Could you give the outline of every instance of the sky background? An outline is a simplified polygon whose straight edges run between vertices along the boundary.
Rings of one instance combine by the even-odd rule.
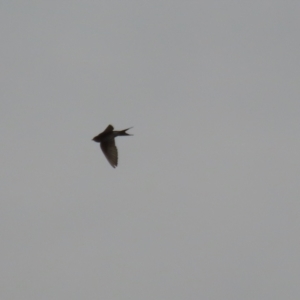
[[[190,1],[167,0],[135,1],[57,1],[12,1],[0,1],[0,78],[1,82],[0,117],[1,184],[0,199],[0,298],[14,300],[100,299],[111,300],[180,300],[184,299],[241,300],[294,300],[300,298],[300,186],[300,121],[300,17],[300,2],[287,0],[221,1],[208,0]],[[109,123],[119,130],[134,126],[130,131],[135,136],[116,138],[119,151],[119,165],[115,170],[110,166],[99,148],[91,139],[106,128]]]

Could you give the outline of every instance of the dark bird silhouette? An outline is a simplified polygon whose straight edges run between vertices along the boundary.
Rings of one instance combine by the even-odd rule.
[[[108,161],[114,169],[118,164],[118,152],[115,143],[115,137],[120,136],[132,136],[131,134],[127,134],[126,131],[133,127],[131,127],[124,130],[118,131],[113,131],[114,127],[112,125],[108,125],[108,127],[101,133],[93,138],[92,140],[96,142],[100,143],[100,146],[104,154]]]

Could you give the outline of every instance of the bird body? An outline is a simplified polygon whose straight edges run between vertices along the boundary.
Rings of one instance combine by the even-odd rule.
[[[111,166],[115,168],[118,164],[118,152],[115,143],[115,137],[120,136],[131,136],[131,134],[126,133],[126,131],[133,127],[131,127],[124,130],[118,131],[113,131],[114,127],[112,125],[108,125],[108,127],[101,133],[93,138],[92,140],[96,142],[100,143],[100,146],[104,154]]]

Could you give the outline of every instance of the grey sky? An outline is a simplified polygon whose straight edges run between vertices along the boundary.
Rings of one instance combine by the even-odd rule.
[[[14,300],[83,299],[162,300],[167,299],[292,300],[300,298],[300,220],[299,216],[300,142],[299,138],[300,92],[300,1],[175,1],[11,1],[0,2],[1,65],[0,136],[1,165],[0,216],[0,298]],[[115,170],[110,166],[99,148],[91,139],[106,128],[111,123],[117,130],[132,126],[133,137],[119,137],[116,141],[119,152],[119,165]]]

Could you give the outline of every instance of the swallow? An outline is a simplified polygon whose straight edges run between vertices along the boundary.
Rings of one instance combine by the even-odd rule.
[[[118,152],[117,148],[115,144],[115,137],[120,136],[132,136],[132,134],[129,134],[125,132],[133,127],[131,127],[120,131],[113,131],[114,127],[112,125],[108,125],[106,129],[101,133],[93,138],[92,140],[99,143],[102,150],[102,151],[110,164],[114,169],[118,164]]]

